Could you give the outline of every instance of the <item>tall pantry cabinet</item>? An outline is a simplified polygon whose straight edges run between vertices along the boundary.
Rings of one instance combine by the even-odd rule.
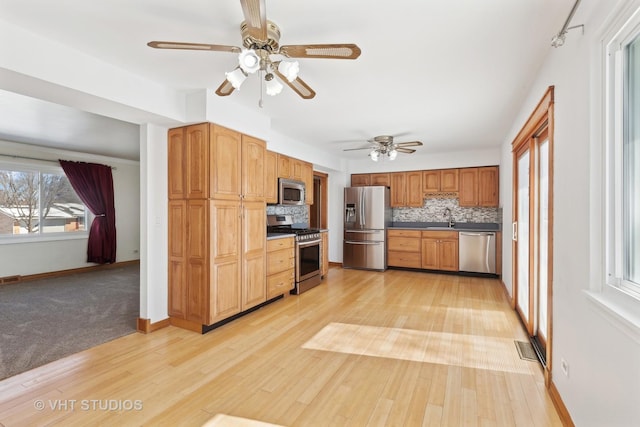
[[[169,172],[169,314],[173,324],[199,331],[205,326],[210,325],[258,305],[266,301],[266,242],[264,168],[266,145],[263,141],[211,123],[204,123],[169,130],[168,136]]]

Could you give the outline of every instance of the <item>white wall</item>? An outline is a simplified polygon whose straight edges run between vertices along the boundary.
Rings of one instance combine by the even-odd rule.
[[[550,47],[548,56],[510,132],[503,142],[500,180],[504,225],[512,222],[512,164],[511,143],[549,86],[555,85],[554,179],[553,290],[553,380],[576,426],[623,426],[640,425],[640,343],[590,302],[584,291],[590,289],[590,283],[602,281],[604,277],[590,277],[590,262],[603,263],[602,258],[592,258],[592,251],[599,252],[601,224],[593,224],[591,206],[597,205],[603,178],[597,166],[601,163],[602,138],[593,122],[601,119],[591,112],[598,110],[601,66],[597,52],[600,29],[616,3],[593,0],[583,0],[571,25],[585,24],[583,36],[580,29],[569,31],[565,46],[555,49]],[[512,285],[511,227],[504,226],[503,279],[511,293]],[[561,358],[569,363],[569,375],[565,377],[560,368]]]
[[[116,262],[126,261],[139,259],[139,246],[140,242],[139,223],[140,212],[139,207],[140,190],[139,181],[139,162],[67,151],[50,149],[0,140],[0,153],[54,160],[61,158],[67,160],[93,162],[113,166],[114,198],[116,214],[117,250]],[[0,245],[0,277],[11,275],[28,275],[83,267],[95,264],[86,262],[87,254],[87,238],[4,244]]]

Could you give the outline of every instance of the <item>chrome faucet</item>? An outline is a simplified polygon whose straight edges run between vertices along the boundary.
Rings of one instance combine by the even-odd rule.
[[[456,224],[452,218],[452,212],[450,208],[446,208],[443,216],[448,217],[448,227],[451,228]]]

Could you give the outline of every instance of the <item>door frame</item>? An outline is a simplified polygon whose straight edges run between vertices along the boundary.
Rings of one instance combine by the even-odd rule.
[[[528,149],[530,153],[530,172],[538,176],[537,148],[540,131],[546,127],[548,131],[549,157],[549,195],[548,255],[547,264],[548,268],[547,299],[547,339],[545,351],[546,363],[544,370],[545,385],[549,389],[552,377],[553,309],[553,205],[554,159],[554,86],[549,86],[545,93],[512,143],[512,173],[512,216],[514,223],[517,219],[517,158],[524,150]],[[534,284],[538,271],[530,266],[537,266],[539,262],[533,263],[532,256],[538,257],[539,249],[535,244],[534,234],[530,233],[530,240],[529,244],[530,252],[529,285],[530,298],[534,298],[533,292]],[[513,288],[511,305],[517,311],[517,297],[518,293],[517,278],[517,242],[512,239],[512,282]],[[530,217],[530,229],[539,230],[539,215],[535,203],[531,203],[529,207]],[[530,181],[529,198],[535,200],[539,186],[536,178]],[[534,331],[526,331],[531,335]]]

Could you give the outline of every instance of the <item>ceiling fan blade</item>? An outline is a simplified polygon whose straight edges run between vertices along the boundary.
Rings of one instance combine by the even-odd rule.
[[[409,154],[413,153],[417,150],[414,149],[411,149],[399,147],[398,148],[397,146],[396,151]]]
[[[277,76],[300,96],[304,99],[310,99],[314,98],[316,94],[314,90],[312,89],[301,79],[299,77],[291,82],[281,73],[277,70],[277,66],[272,70]]]
[[[209,44],[189,43],[166,41],[152,41],[146,44],[152,48],[163,49],[179,49],[194,50],[213,51],[217,51],[238,53],[242,50],[238,47],[234,46],[223,45]]]
[[[421,146],[423,145],[423,143],[419,141],[411,141],[409,142],[405,142],[395,143],[396,146],[399,147]]]
[[[258,40],[267,41],[267,25],[265,0],[240,0],[246,24],[248,29],[249,35]]]
[[[369,147],[359,147],[361,148],[357,148],[343,149],[343,151],[349,151],[366,150],[370,150],[373,148]]]
[[[225,79],[215,92],[217,95],[222,96],[227,96],[231,94],[235,89],[231,83],[226,79]]]
[[[361,53],[360,48],[354,44],[316,44],[312,45],[285,45],[280,47],[280,53],[291,58],[321,58],[344,59],[355,59],[359,57]]]

